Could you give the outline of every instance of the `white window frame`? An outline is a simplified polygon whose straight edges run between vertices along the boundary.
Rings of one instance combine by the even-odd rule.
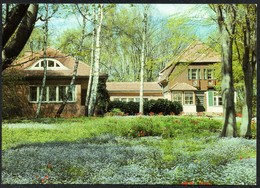
[[[62,101],[63,100],[59,100],[59,87],[61,86],[65,86],[66,88],[66,93],[67,93],[69,86],[67,85],[60,85],[56,86],[55,84],[56,90],[56,100],[54,101],[50,101],[49,98],[49,86],[47,86],[45,87],[46,91],[46,101],[42,101],[42,103],[61,103]],[[31,103],[38,103],[39,99],[40,91],[41,86],[35,85],[31,85],[28,87],[37,87],[37,92],[36,90],[37,94],[36,101],[31,101],[31,89],[29,89],[28,101]],[[76,89],[72,90],[72,100],[68,100],[67,102],[69,103],[73,103],[78,101],[76,100],[77,92],[77,87],[75,84],[74,88]]]
[[[47,70],[71,70],[62,64],[62,63],[55,59],[51,58],[47,58],[43,59],[43,58],[37,61],[31,66],[30,67],[25,69],[26,70],[43,70],[44,68],[42,64],[42,63],[45,59],[47,61]],[[50,63],[48,63],[49,61],[53,61],[54,63],[54,67],[49,67],[48,64]],[[37,65],[41,65],[39,66],[37,68]],[[58,65],[60,66],[57,66]]]
[[[184,102],[184,105],[194,105],[194,92],[190,91],[184,91],[184,100],[183,98]],[[186,100],[186,95],[188,94],[192,94],[192,100],[188,99],[190,100]],[[186,102],[189,101],[189,103]],[[191,102],[193,103],[190,103]]]
[[[197,68],[191,68],[189,69],[188,70],[188,80],[196,80],[201,79],[201,70]],[[193,77],[193,73],[195,73],[195,78]]]
[[[215,79],[214,76],[214,69],[204,69],[204,80],[212,80]],[[209,75],[211,75],[211,78],[209,79]]]
[[[179,91],[174,91],[172,94],[172,100],[177,102],[181,102],[179,103],[183,104],[183,92]],[[179,101],[179,96],[181,98]],[[177,101],[176,99],[177,97]]]
[[[222,96],[218,94],[220,93],[216,91],[213,93],[213,106],[222,106]],[[221,100],[221,105],[220,103]]]

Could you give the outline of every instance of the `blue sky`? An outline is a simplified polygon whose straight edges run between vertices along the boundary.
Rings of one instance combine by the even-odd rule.
[[[156,9],[157,9],[156,14],[158,14],[161,16],[168,18],[172,16],[181,15],[189,16],[189,17],[193,19],[195,24],[197,28],[197,34],[203,37],[203,36],[206,37],[211,31],[216,29],[216,26],[203,26],[200,24],[200,20],[203,19],[208,19],[209,15],[208,13],[209,11],[205,9],[208,8],[208,4],[155,4],[151,5]],[[49,27],[54,29],[56,34],[58,29],[58,33],[62,33],[66,29],[78,27],[78,23],[76,15],[72,14],[70,14],[72,15],[66,18],[53,18],[49,23]],[[40,23],[36,24],[39,25]]]

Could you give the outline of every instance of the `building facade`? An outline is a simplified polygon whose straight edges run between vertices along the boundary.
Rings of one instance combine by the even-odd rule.
[[[43,95],[40,115],[44,117],[54,117],[64,98],[70,84],[73,74],[75,60],[73,57],[63,53],[58,50],[51,48],[47,48],[46,56],[43,56],[43,51],[28,54],[14,62],[12,67],[10,67],[3,72],[3,77],[9,77],[18,73],[21,79],[18,81],[19,88],[17,92],[12,94],[16,101],[22,104],[17,110],[20,110],[19,114],[22,116],[31,117],[35,116],[40,94],[44,72],[43,63],[46,59],[47,67],[46,86],[43,91]],[[72,90],[69,96],[68,102],[61,116],[79,116],[84,115],[86,91],[87,91],[90,68],[86,63],[79,61],[78,65],[77,74],[75,81],[75,85]],[[100,82],[106,82],[108,75],[106,74],[100,73]],[[5,82],[3,84],[3,92],[11,92]]]
[[[130,101],[139,102],[140,98],[140,82],[106,82],[108,92],[110,96],[110,101],[115,101],[115,100],[128,102]],[[162,90],[160,86],[157,82],[144,82],[144,91],[143,89],[144,95],[143,93],[144,100],[149,100],[153,99],[156,100],[160,98],[163,98]]]
[[[223,113],[222,101],[222,97],[215,87],[218,82],[215,76],[214,65],[221,63],[221,56],[205,44],[200,42],[196,41],[186,48],[181,55],[175,58],[174,61],[162,70],[159,75],[159,83],[163,89],[163,93],[164,97],[172,101],[178,101],[183,105],[183,109],[184,113],[208,112],[213,113]]]

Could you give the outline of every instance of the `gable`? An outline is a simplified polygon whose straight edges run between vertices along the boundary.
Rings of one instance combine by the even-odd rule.
[[[37,61],[32,65],[25,69],[26,70],[43,70],[44,68],[44,60],[46,60],[47,70],[69,70],[69,68],[65,66],[60,62],[57,60],[53,58],[43,58]]]

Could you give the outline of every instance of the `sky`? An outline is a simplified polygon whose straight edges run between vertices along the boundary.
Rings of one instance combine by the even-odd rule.
[[[196,17],[199,19],[203,18],[203,17],[207,19],[209,16],[206,10],[205,11],[206,4],[202,5],[203,4],[154,4],[152,5],[156,10],[157,8],[156,14],[160,14],[160,16],[164,17],[169,18],[172,16],[185,14],[185,16],[189,15],[192,19],[196,19]],[[58,36],[60,34],[67,29],[72,28],[78,27],[78,23],[76,15],[72,14],[72,15],[66,18],[58,18],[52,19],[49,23],[49,27],[51,28],[55,28],[56,32],[57,26],[58,28],[59,32]],[[211,31],[212,30],[216,29],[215,27],[205,26],[201,26],[198,21],[196,24],[198,28],[197,31],[200,36],[207,36]],[[40,23],[36,24],[40,26]],[[196,10],[198,11],[193,11]]]

